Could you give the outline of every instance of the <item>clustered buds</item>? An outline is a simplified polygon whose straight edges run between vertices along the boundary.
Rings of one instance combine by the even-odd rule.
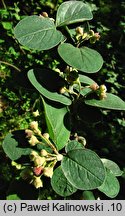
[[[105,85],[100,85],[99,90],[99,96],[101,100],[106,98],[108,96],[106,95],[107,89]]]
[[[84,29],[81,27],[77,27],[76,30],[76,38],[78,41],[81,40],[90,40],[90,43],[94,43],[100,39],[100,36],[98,32],[96,33],[92,30],[91,30],[88,32],[84,32]]]
[[[28,138],[28,141],[31,146],[35,146],[36,144],[40,143],[40,142],[37,137],[38,136],[42,135],[41,134],[41,132],[38,127],[38,122],[36,121],[32,121],[30,124],[30,128],[32,129],[27,129],[25,130],[26,138]]]
[[[16,167],[17,171],[18,170],[22,169],[22,165],[17,163],[18,162],[13,161],[12,160],[11,165]]]
[[[49,134],[47,133],[43,133],[43,135],[38,127],[39,126],[37,121],[32,121],[30,124],[30,129],[26,129],[25,131],[26,137],[27,138],[29,143],[31,146],[35,146],[37,144],[43,145],[43,149],[39,151],[40,150],[32,150],[29,156],[31,164],[30,166],[22,166],[22,167],[13,161],[12,165],[17,167],[17,169],[21,169],[21,171],[20,175],[22,179],[26,180],[31,184],[35,186],[35,188],[38,188],[43,187],[43,182],[41,178],[44,176],[51,178],[52,178],[54,166],[56,165],[57,161],[61,161],[63,157],[64,156],[58,153],[58,152],[49,139]],[[44,148],[47,143],[54,152],[55,153],[50,153],[45,149]],[[37,110],[34,114],[35,118],[36,117],[40,114],[39,113]],[[43,139],[42,140],[42,141],[39,140]]]
[[[30,159],[32,166],[30,167],[23,167],[20,176],[25,180],[27,180],[37,188],[43,187],[43,183],[42,179],[41,179],[43,175],[47,177],[52,178],[53,172],[54,167],[57,162],[57,161],[61,161],[63,159],[63,155],[59,154],[53,154],[48,152],[44,149],[43,149],[39,152],[32,150],[30,154]]]
[[[88,87],[90,88],[94,91],[96,92],[100,99],[101,100],[106,98],[108,96],[106,94],[107,90],[106,86],[103,84],[99,86],[98,85],[97,83],[94,83]]]

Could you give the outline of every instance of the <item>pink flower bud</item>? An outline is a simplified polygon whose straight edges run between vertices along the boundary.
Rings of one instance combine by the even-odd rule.
[[[33,171],[36,176],[40,176],[43,172],[43,167],[42,166],[40,167],[35,167],[34,166]]]

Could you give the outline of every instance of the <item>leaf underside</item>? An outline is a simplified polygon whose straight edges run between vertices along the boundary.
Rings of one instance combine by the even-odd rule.
[[[29,16],[21,20],[16,26],[14,30],[15,37],[22,45],[27,47],[31,49],[39,50],[39,51],[43,50],[47,50],[52,48],[59,44],[64,38],[61,32],[56,30],[56,27],[53,21],[48,18],[41,18],[40,16],[32,15],[33,16]]]
[[[68,1],[63,3],[62,3],[58,9],[57,11],[56,22],[56,26],[58,26],[58,27],[71,24],[85,21],[90,20],[94,17],[93,16],[88,5],[87,5],[82,2],[78,1]]]

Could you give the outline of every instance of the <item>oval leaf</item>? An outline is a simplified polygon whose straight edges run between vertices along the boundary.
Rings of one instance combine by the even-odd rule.
[[[46,50],[51,48],[55,46],[61,42],[63,38],[63,36],[61,32],[57,31],[54,23],[51,19],[47,18],[41,18],[40,16],[32,15],[34,16],[29,16],[21,20],[16,26],[14,30],[14,33],[16,38],[22,45],[27,47],[31,49],[42,50]]]
[[[44,107],[46,121],[48,130],[50,137],[55,144],[58,150],[60,150],[65,146],[68,141],[70,134],[70,130],[67,128],[70,128],[70,124],[69,113],[66,107],[62,106],[60,108],[59,104],[58,106],[55,106],[55,104],[51,105],[49,101],[45,101],[42,97],[42,99]]]
[[[79,78],[80,82],[86,84],[91,85],[96,82],[87,76],[80,74],[79,73]]]
[[[121,171],[118,165],[114,162],[108,159],[103,158],[101,159],[105,167],[109,169],[113,174],[113,175],[117,176],[121,176],[123,173],[123,171]]]
[[[51,184],[54,191],[61,196],[65,197],[68,196],[69,196],[77,191],[77,189],[71,184],[70,183],[66,178],[62,170],[61,166],[55,169],[51,180]]]
[[[47,98],[53,101],[55,101],[66,105],[70,105],[71,103],[71,101],[69,95],[64,94],[64,95],[58,93],[60,88],[64,86],[64,80],[59,76],[57,72],[47,69],[40,69],[36,68],[38,69],[32,69],[29,71],[28,72],[28,77],[33,86],[37,89],[40,93],[41,94]]]
[[[117,179],[110,171],[110,170],[107,169],[106,173],[106,177],[104,182],[98,189],[109,197],[112,198],[116,197],[118,195],[120,188],[120,187],[119,183]]]
[[[85,20],[90,20],[94,17],[93,16],[88,5],[84,4],[83,2],[77,1],[69,1],[62,3],[58,9],[57,11],[56,22],[56,26],[62,26],[75,23],[80,22],[87,21]]]
[[[98,107],[103,108],[109,109],[120,110],[125,110],[125,103],[122,99],[117,96],[110,93],[107,93],[107,98],[103,99],[104,100],[96,99],[86,99],[85,102],[87,105]]]
[[[89,190],[94,189],[102,185],[103,182],[105,178],[105,169],[102,162],[96,153],[90,150],[86,149],[76,149],[68,152],[68,155],[63,157],[63,159],[61,163],[62,169],[64,173],[64,174],[70,183],[75,187],[79,189],[85,190]]]
[[[22,130],[18,130],[20,131],[15,131],[6,135],[5,139],[4,139],[2,147],[3,147],[4,151],[11,160],[15,160],[19,159],[22,155],[29,155],[31,151],[31,149],[30,148],[26,148],[27,145],[29,145],[26,140],[25,136],[25,132]]]
[[[84,47],[79,48],[75,47],[72,45],[68,43],[64,43],[58,46],[58,52],[61,57],[66,63],[75,68],[79,70],[80,71],[88,73],[94,73],[100,70],[103,64],[103,60],[100,54],[96,51],[90,48],[84,46]]]
[[[65,150],[66,152],[77,149],[83,149],[84,147],[84,145],[75,140],[71,141],[66,145]]]
[[[20,199],[17,194],[10,194],[12,195],[8,195],[6,198],[6,200],[20,200]]]

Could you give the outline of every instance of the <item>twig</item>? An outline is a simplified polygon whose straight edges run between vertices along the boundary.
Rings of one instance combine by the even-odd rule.
[[[14,68],[15,69],[20,72],[21,72],[21,68],[20,70],[19,68],[15,66],[10,63],[4,61],[0,61],[0,63],[7,65]]]
[[[55,153],[56,154],[58,155],[59,154],[57,150],[53,144],[41,134],[39,134],[43,141],[49,145],[47,146],[51,146],[50,147]]]
[[[5,10],[7,10],[6,4],[5,4],[4,0],[2,0],[2,3]]]

